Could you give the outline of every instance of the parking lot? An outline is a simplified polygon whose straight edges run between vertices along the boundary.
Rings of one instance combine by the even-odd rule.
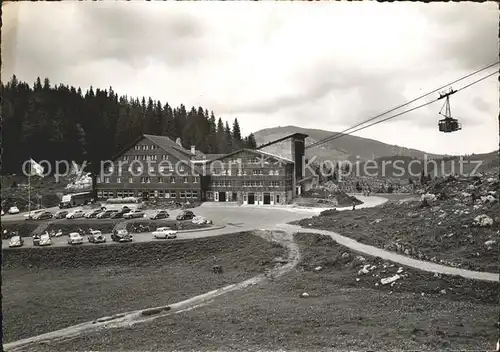
[[[323,210],[319,208],[314,209],[285,207],[241,206],[212,206],[208,203],[196,208],[190,209],[197,216],[201,216],[212,221],[215,227],[225,226],[224,228],[220,228],[208,231],[202,229],[198,231],[185,233],[179,233],[177,240],[216,236],[224,234],[251,230],[256,229],[266,229],[273,228],[277,225],[286,223],[308,217]],[[123,221],[123,219],[119,220],[107,219],[90,219],[81,218],[77,219],[66,219],[50,220],[52,224],[84,223],[95,224],[95,223]],[[357,209],[381,204],[387,200],[384,198],[371,196],[371,197],[356,196],[365,203],[356,207]],[[166,240],[154,240],[151,232],[133,234],[133,242],[164,241],[172,241],[172,239]],[[52,238],[52,245],[48,247],[67,246],[67,236],[61,236]],[[111,241],[110,234],[105,234],[106,238],[106,244],[96,244],[88,243],[86,237],[84,237],[84,246],[93,246],[106,245],[116,243]],[[24,218],[23,214],[18,214],[1,217],[14,221],[20,221]],[[174,219],[182,210],[168,210],[171,219]],[[24,247],[33,247],[32,238],[25,238]],[[145,210],[147,219],[155,211],[153,210]],[[2,240],[3,249],[8,247],[8,240]],[[45,220],[41,220],[36,223],[48,222]],[[55,207],[52,212],[59,210]],[[70,210],[76,210],[80,208],[74,208]],[[39,247],[42,249],[47,247]]]

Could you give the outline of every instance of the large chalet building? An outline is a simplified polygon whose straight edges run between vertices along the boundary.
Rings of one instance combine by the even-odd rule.
[[[118,197],[165,198],[180,201],[192,200],[226,202],[238,202],[242,204],[271,205],[289,203],[300,191],[308,178],[304,178],[304,166],[303,161],[306,135],[297,133],[253,149],[244,149],[225,155],[205,155],[192,146],[190,150],[184,148],[179,139],[175,142],[166,136],[143,135],[114,157],[112,161],[103,167],[94,184],[98,199],[105,199]]]

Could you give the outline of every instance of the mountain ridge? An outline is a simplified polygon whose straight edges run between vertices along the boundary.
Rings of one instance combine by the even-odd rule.
[[[310,157],[315,156],[321,160],[348,160],[352,161],[359,160],[369,160],[382,157],[399,155],[408,157],[423,158],[425,154],[429,158],[435,158],[448,157],[451,155],[428,153],[424,151],[385,143],[373,139],[355,136],[347,134],[342,134],[342,136],[326,143],[306,150],[306,156]],[[313,129],[303,128],[292,125],[287,125],[263,129],[253,133],[258,146],[294,133],[303,133],[307,135],[306,146],[314,143],[327,137],[339,134],[338,132],[318,129]]]

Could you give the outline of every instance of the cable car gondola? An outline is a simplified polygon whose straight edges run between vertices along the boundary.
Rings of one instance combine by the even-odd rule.
[[[456,92],[455,90],[451,89],[448,93],[440,93],[439,99],[446,98],[445,103],[442,108],[439,114],[446,118],[439,120],[438,126],[440,132],[449,133],[458,131],[462,129],[462,125],[458,121],[458,120],[451,117],[451,109],[449,99],[450,95]],[[443,113],[443,109],[445,109],[445,113]]]

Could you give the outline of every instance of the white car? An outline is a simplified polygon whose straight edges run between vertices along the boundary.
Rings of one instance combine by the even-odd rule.
[[[83,240],[84,240],[80,233],[76,232],[73,232],[69,234],[68,239],[68,244],[72,245],[77,244],[83,244]]]
[[[89,243],[104,243],[106,242],[106,238],[105,237],[100,230],[94,230],[90,229],[87,238]]]
[[[151,234],[153,234],[153,238],[158,239],[173,239],[177,238],[177,231],[172,230],[168,227],[161,227],[157,229]]]
[[[5,215],[4,211],[2,209],[1,212],[1,216]]]
[[[9,247],[13,248],[14,247],[19,247],[23,246],[24,242],[21,236],[14,236],[10,239],[9,243]]]
[[[20,213],[20,209],[19,211],[18,207],[14,206],[12,207],[10,207],[8,211],[9,214],[16,214]]]
[[[123,216],[125,219],[129,219],[145,217],[146,215],[143,211],[136,209],[134,209],[129,212],[124,214]]]
[[[25,220],[31,220],[35,218],[35,216],[44,211],[43,209],[39,210],[36,210],[32,211],[27,214],[24,215]],[[10,209],[9,210],[10,212]]]
[[[85,212],[82,210],[74,210],[66,215],[66,218],[69,219],[83,218],[85,216]]]
[[[52,244],[50,237],[48,234],[42,234],[40,238],[39,245],[40,246],[48,246]]]

